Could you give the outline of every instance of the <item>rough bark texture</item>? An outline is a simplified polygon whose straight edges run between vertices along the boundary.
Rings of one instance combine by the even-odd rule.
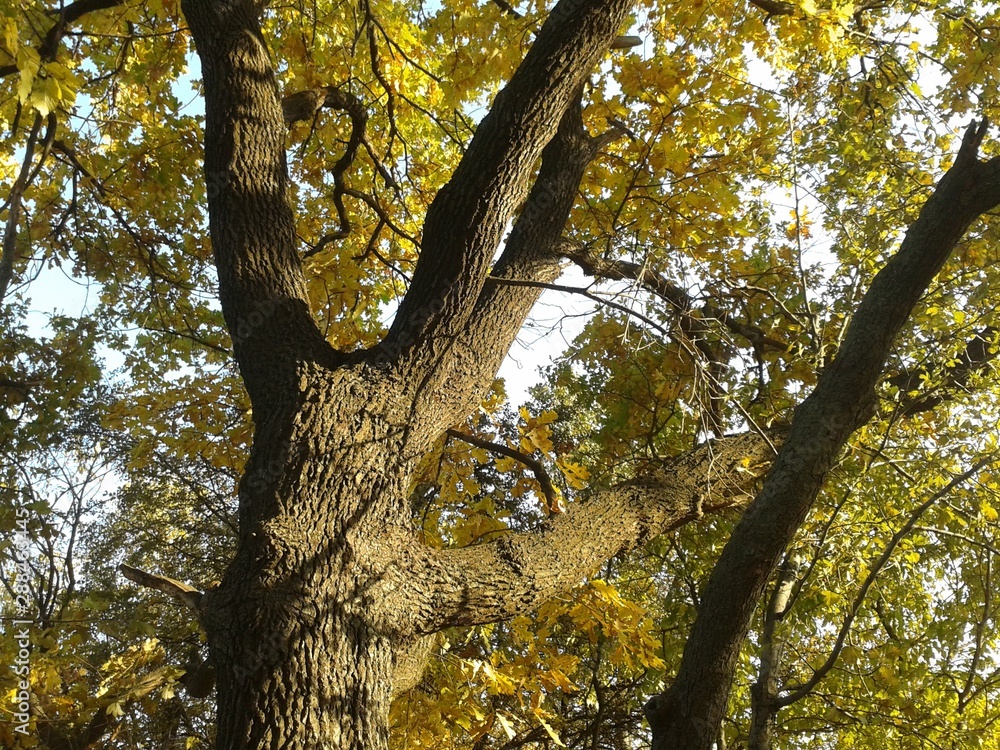
[[[810,395],[796,410],[788,437],[766,477],[761,492],[739,522],[712,574],[675,680],[667,692],[651,700],[645,710],[653,731],[653,750],[711,750],[726,708],[735,666],[752,615],[779,558],[810,509],[835,458],[852,432],[869,420],[876,406],[875,386],[881,376],[890,347],[917,302],[974,219],[1000,203],[1000,160],[979,161],[976,154],[986,131],[986,123],[969,128],[953,167],[946,173],[906,235],[899,250],[874,279],[849,326],[843,346]]]
[[[330,348],[311,318],[301,271],[285,161],[285,123],[321,103],[318,94],[281,101],[259,22],[260,6],[247,0],[184,0],[183,6],[202,64],[206,102],[205,163],[212,237],[223,310],[252,405],[256,437],[240,488],[240,526],[235,557],[221,584],[196,599],[217,676],[219,748],[386,748],[388,708],[394,689],[416,681],[435,632],[450,625],[495,620],[528,610],[573,585],[609,556],[668,528],[741,501],[755,477],[744,469],[747,455],[760,464],[770,457],[769,441],[754,435],[723,439],[679,458],[645,481],[603,493],[532,534],[514,535],[474,550],[435,551],[419,545],[410,528],[406,492],[415,462],[442,432],[460,420],[485,392],[539,291],[502,281],[550,281],[558,272],[563,230],[584,171],[604,140],[586,134],[578,104],[581,84],[612,43],[630,11],[631,0],[572,0],[558,4],[517,72],[484,119],[452,178],[430,206],[413,282],[386,340],[372,350],[345,355]],[[514,213],[519,213],[499,263],[490,267],[503,233]]]
[[[406,493],[415,463],[443,431],[459,422],[484,394],[539,292],[531,283],[552,281],[567,250],[562,234],[583,173],[603,141],[585,131],[578,105],[581,84],[612,43],[628,15],[632,0],[561,0],[523,62],[480,125],[449,183],[439,192],[426,217],[421,254],[410,287],[387,338],[372,350],[345,355],[330,348],[311,317],[301,270],[285,160],[285,122],[320,104],[318,94],[282,103],[259,22],[260,5],[250,0],[182,0],[202,66],[206,101],[205,160],[211,229],[222,307],[253,408],[255,441],[239,491],[240,525],[234,560],[220,586],[192,599],[204,624],[217,677],[218,748],[383,750],[387,744],[387,716],[394,686],[415,682],[434,633],[447,626],[493,621],[526,611],[576,583],[611,555],[708,512],[739,504],[756,477],[744,465],[768,462],[771,441],[752,435],[724,438],[679,457],[642,480],[601,493],[533,533],[513,535],[472,549],[439,552],[419,545],[410,528]],[[995,203],[998,166],[976,161],[977,131],[860,309],[839,357],[798,412],[791,435],[749,517],[738,529],[714,577],[673,693],[650,713],[658,748],[708,747],[725,704],[732,666],[757,596],[785,542],[801,520],[842,442],[869,415],[885,352],[918,297],[972,218]],[[514,214],[518,217],[499,262],[491,260]]]

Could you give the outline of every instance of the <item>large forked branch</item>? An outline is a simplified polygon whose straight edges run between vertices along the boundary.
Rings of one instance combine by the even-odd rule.
[[[272,62],[260,29],[261,4],[245,0],[181,0],[201,60],[205,95],[205,166],[212,245],[218,271],[219,295],[228,330],[233,335],[234,353],[253,405],[255,418],[264,416],[296,389],[295,363],[310,359],[335,368],[342,360],[329,346],[310,315],[308,297],[300,262],[295,222],[289,201],[285,145],[285,114],[278,93]]]
[[[440,190],[429,209],[424,226],[421,254],[410,287],[379,353],[389,354],[422,390],[427,388],[422,376],[438,362],[471,315],[509,218],[524,199],[532,170],[584,80],[610,46],[632,6],[632,0],[561,0],[547,19],[530,50],[481,123],[448,184]]]
[[[765,479],[760,493],[738,524],[713,571],[676,678],[669,691],[647,704],[647,717],[653,730],[653,750],[709,750],[717,736],[717,729],[725,711],[738,656],[756,606],[782,554],[812,506],[835,459],[850,435],[873,416],[876,402],[875,387],[883,371],[890,347],[916,304],[973,220],[1000,203],[1000,158],[981,163],[976,155],[988,127],[985,122],[968,128],[955,161],[908,230],[899,250],[875,277],[850,324],[839,354],[820,379],[813,393],[796,409],[789,435]]]
[[[760,471],[773,457],[773,442],[781,439],[778,433],[765,437],[752,432],[713,441],[667,462],[661,469],[640,479],[598,493],[590,500],[570,507],[566,514],[552,517],[535,532],[511,534],[496,541],[455,550],[429,551],[413,579],[419,583],[412,589],[404,585],[400,593],[419,605],[420,613],[414,627],[418,633],[430,633],[451,626],[493,622],[524,613],[580,583],[610,557],[702,516],[743,504]]]
[[[491,280],[549,283],[561,273],[560,250],[567,244],[563,237],[565,226],[577,197],[580,183],[587,168],[602,146],[618,134],[591,137],[584,128],[581,104],[578,97],[566,110],[555,135],[542,152],[541,168],[506,242],[504,251],[492,270]],[[490,280],[482,289],[472,314],[450,348],[436,363],[436,368],[426,380],[435,390],[435,399],[427,405],[434,418],[441,420],[442,429],[467,414],[470,404],[489,386],[526,318],[542,291],[540,286],[503,284]]]

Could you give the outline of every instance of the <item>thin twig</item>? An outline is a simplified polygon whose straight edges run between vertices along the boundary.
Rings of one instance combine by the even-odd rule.
[[[541,462],[522,452],[502,444],[496,443],[453,429],[447,429],[446,434],[450,437],[458,439],[485,450],[511,458],[521,463],[532,471],[539,484],[544,495],[549,509],[555,511],[559,506],[559,500],[558,493],[552,482],[550,477]]]

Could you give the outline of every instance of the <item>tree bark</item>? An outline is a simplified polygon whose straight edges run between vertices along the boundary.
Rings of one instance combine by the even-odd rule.
[[[653,750],[711,750],[726,708],[735,667],[753,613],[781,555],[811,507],[833,462],[850,435],[873,416],[876,404],[875,387],[883,371],[889,349],[919,299],[974,219],[1000,203],[1000,159],[981,162],[976,155],[987,128],[986,122],[968,129],[954,165],[944,176],[904,238],[899,250],[875,277],[850,324],[842,348],[809,397],[796,409],[790,432],[766,478],[760,493],[737,525],[710,578],[675,681],[665,693],[651,699],[645,710],[653,732]]]
[[[778,673],[782,666],[784,645],[776,631],[777,624],[786,614],[795,584],[794,567],[791,560],[786,559],[776,581],[764,615],[757,681],[751,688],[751,715],[750,730],[747,743],[747,750],[771,750],[773,732],[779,707],[777,700],[779,687]]]
[[[756,477],[745,466],[768,460],[770,442],[756,435],[727,438],[679,458],[645,481],[609,491],[531,534],[514,535],[473,550],[435,551],[419,545],[410,527],[406,495],[416,461],[441,433],[462,418],[488,387],[538,293],[534,288],[502,286],[488,278],[548,281],[558,270],[562,232],[586,166],[605,140],[587,135],[577,103],[583,80],[613,42],[630,9],[632,0],[566,0],[557,5],[519,69],[480,125],[454,175],[430,206],[413,283],[384,342],[370,351],[344,354],[330,348],[311,318],[298,254],[293,207],[289,203],[284,141],[286,120],[260,24],[261,5],[247,0],[184,0],[183,6],[202,64],[206,102],[205,159],[211,233],[221,300],[235,355],[253,405],[254,443],[239,490],[239,534],[234,558],[220,585],[202,594],[197,604],[217,678],[218,748],[332,748],[380,750],[386,747],[394,678],[413,683],[430,634],[450,625],[495,620],[523,612],[575,584],[605,558],[661,531],[740,502]],[[521,211],[500,262],[489,268],[506,226],[519,207]]]
[[[205,162],[211,234],[222,308],[253,408],[254,443],[239,490],[239,532],[234,558],[221,584],[197,601],[218,685],[218,748],[384,750],[394,674],[412,682],[420,670],[399,655],[427,648],[426,637],[447,626],[493,621],[527,611],[574,584],[610,555],[707,512],[738,504],[755,477],[744,465],[768,461],[769,440],[755,436],[729,437],[680,457],[644,480],[608,491],[530,534],[512,535],[470,550],[434,551],[418,544],[410,527],[406,495],[415,463],[440,434],[464,417],[489,385],[538,293],[537,287],[504,285],[493,280],[548,282],[557,272],[564,227],[584,171],[602,142],[586,134],[577,104],[582,82],[615,40],[633,0],[562,0],[553,10],[528,54],[481,124],[451,179],[429,207],[414,279],[386,339],[372,350],[343,354],[330,347],[311,317],[300,263],[285,160],[285,116],[260,23],[261,4],[248,0],[183,0],[182,6],[201,59],[205,93]],[[982,130],[974,132],[892,263],[880,274],[852,326],[841,355],[797,414],[791,436],[748,520],[741,524],[714,577],[669,703],[675,710],[650,712],[657,748],[706,747],[717,732],[731,671],[751,611],[780,550],[805,513],[845,437],[870,414],[874,383],[889,345],[914,303],[970,221],[995,202],[997,165],[975,160]],[[499,263],[490,266],[505,229],[520,206],[520,214]]]

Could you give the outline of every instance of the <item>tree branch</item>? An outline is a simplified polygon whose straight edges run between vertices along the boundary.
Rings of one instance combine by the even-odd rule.
[[[635,281],[645,289],[667,302],[676,313],[691,319],[692,313],[698,311],[701,321],[715,320],[727,328],[730,332],[743,338],[755,346],[784,352],[790,348],[787,343],[771,336],[758,327],[741,321],[730,314],[710,304],[696,307],[694,299],[682,288],[645,265],[619,260],[611,261],[596,257],[583,248],[576,248],[568,252],[564,252],[563,256],[577,264],[584,272],[598,279]]]
[[[490,277],[491,282],[503,286],[534,288],[578,295],[595,302],[635,318],[665,337],[670,336],[670,331],[647,316],[625,305],[592,292],[587,288],[529,280],[509,279]]]
[[[463,441],[487,451],[512,458],[527,467],[534,475],[540,486],[549,509],[557,509],[560,504],[557,491],[552,482],[550,476],[541,462],[522,452],[501,444],[496,443],[450,428],[446,433],[450,437]]]
[[[714,569],[675,680],[668,692],[650,701],[645,712],[653,730],[653,750],[708,750],[724,713],[738,656],[756,606],[782,553],[811,508],[835,459],[851,434],[872,417],[877,401],[875,390],[893,342],[918,301],[972,221],[1000,203],[1000,158],[981,163],[976,155],[988,127],[985,121],[969,126],[953,167],[946,173],[908,231],[898,251],[873,280],[849,326],[843,344],[835,360],[824,372],[814,390],[795,411],[791,430],[755,501],[739,522]]]
[[[17,256],[17,237],[24,193],[28,186],[39,133],[43,119],[41,114],[36,113],[33,124],[26,143],[21,168],[6,201],[8,210],[0,252],[0,302],[4,300],[13,277]]]
[[[510,217],[525,196],[528,180],[539,156],[556,131],[569,105],[579,94],[580,85],[612,43],[631,8],[632,0],[560,0],[545,22],[529,52],[482,122],[449,182],[438,193],[428,210],[423,233],[422,248],[409,291],[401,304],[380,354],[396,358],[402,371],[423,390],[427,385],[422,375],[437,365],[458,334],[464,329],[479,299],[492,259]],[[450,414],[443,414],[442,429],[455,421]]]
[[[335,369],[344,359],[330,347],[310,315],[308,295],[300,261],[294,216],[288,198],[285,141],[285,112],[279,99],[272,63],[260,26],[261,4],[246,0],[181,0],[202,66],[205,96],[205,164],[212,245],[218,272],[220,302],[234,345],[233,350],[254,407],[254,418],[266,418],[298,388],[297,362],[310,361]]]
[[[120,564],[119,569],[125,578],[139,585],[157,590],[171,597],[200,616],[200,608],[202,592],[189,585],[171,578],[149,573],[125,564]]]
[[[334,86],[328,86],[296,92],[284,97],[281,103],[286,126],[316,117],[322,108],[327,107],[346,112],[351,122],[351,132],[345,152],[334,165],[331,171],[334,181],[334,190],[331,197],[337,212],[339,223],[339,229],[325,235],[306,253],[306,257],[320,253],[329,243],[348,237],[352,228],[344,201],[346,191],[344,176],[356,158],[358,149],[365,141],[365,130],[368,118],[368,114],[361,100],[355,96]]]
[[[430,375],[437,387],[437,400],[427,405],[442,422],[449,413],[451,422],[441,425],[442,429],[464,417],[470,407],[489,386],[530,311],[547,284],[555,280],[561,272],[560,251],[568,242],[563,239],[563,231],[577,197],[580,183],[589,164],[607,141],[607,137],[591,137],[584,128],[581,103],[578,97],[566,110],[556,134],[543,151],[539,173],[506,241],[503,253],[493,268],[465,326],[448,353],[436,363],[437,370]],[[448,373],[462,373],[460,378]]]
[[[780,570],[764,614],[759,655],[758,678],[751,687],[751,714],[750,729],[747,744],[748,750],[770,750],[772,733],[778,708],[774,703],[778,690],[778,677],[784,656],[784,644],[776,633],[777,623],[787,614],[795,583],[795,565],[786,557]]]
[[[410,586],[401,581],[397,594],[418,605],[420,612],[415,628],[418,633],[430,633],[447,627],[494,622],[527,612],[578,584],[610,557],[693,520],[743,504],[762,467],[770,462],[773,455],[769,440],[752,432],[712,441],[665,463],[664,467],[641,478],[595,494],[591,500],[572,505],[565,514],[551,517],[535,532],[511,534],[489,543],[445,551],[426,550]]]
[[[782,689],[783,695],[777,698],[775,702],[778,707],[785,707],[806,697],[822,681],[835,665],[845,645],[847,636],[874,582],[902,540],[913,530],[924,513],[937,502],[948,495],[953,490],[974,476],[986,466],[996,460],[995,454],[974,463],[971,468],[954,477],[943,487],[934,493],[911,512],[906,521],[894,534],[876,560],[869,566],[867,574],[852,602],[840,627],[834,646],[823,665],[813,671],[812,676],[805,682],[799,685],[788,686]]]
[[[58,15],[58,19],[49,29],[37,48],[40,58],[43,63],[55,60],[63,37],[70,26],[87,14],[93,12],[118,6],[124,4],[124,0],[77,0],[71,4],[53,12]],[[16,64],[0,66],[0,78],[16,73],[18,69]]]
[[[695,301],[686,291],[646,265],[622,260],[605,260],[590,253],[587,249],[578,247],[562,254],[594,278],[613,280],[630,280],[664,300],[678,317],[679,328],[683,336],[677,339],[694,357],[704,360],[706,374],[707,406],[702,413],[705,427],[718,437],[724,433],[723,405],[725,394],[721,382],[728,368],[724,357],[720,355],[718,343],[713,344],[710,323],[713,319],[723,324],[729,331],[746,339],[757,349],[769,348],[787,352],[789,345],[769,336],[759,328],[745,323],[712,305],[704,305],[696,310]]]
[[[763,10],[770,16],[795,15],[800,9],[792,3],[781,0],[748,0],[751,4]]]
[[[505,0],[492,0],[493,3],[505,14],[513,18],[518,19],[523,18],[523,14],[518,11]]]
[[[900,415],[911,416],[934,408],[950,398],[954,392],[964,389],[972,375],[985,369],[997,356],[1000,350],[997,344],[997,339],[1000,329],[993,327],[986,327],[974,335],[967,343],[965,348],[954,364],[939,369],[937,373],[927,368],[921,368],[896,374],[887,378],[886,382],[900,390]],[[921,392],[921,386],[924,380],[935,375],[940,379],[931,389]]]

